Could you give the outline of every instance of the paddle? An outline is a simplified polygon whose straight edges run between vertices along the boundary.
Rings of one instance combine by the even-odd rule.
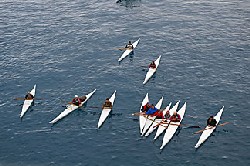
[[[19,98],[14,98],[14,100],[30,100],[32,99]],[[33,98],[36,100],[44,100],[44,98]]]
[[[212,127],[210,127],[206,129],[206,128],[195,132],[194,134],[198,134],[206,130],[211,129],[216,126],[210,126]],[[217,125],[218,126],[223,126],[230,123],[231,122],[227,122]]]
[[[130,48],[116,48],[114,49],[122,51],[127,50],[133,50]]]

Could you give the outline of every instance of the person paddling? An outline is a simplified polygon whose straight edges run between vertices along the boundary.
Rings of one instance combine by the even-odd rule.
[[[124,47],[127,49],[133,49],[133,46],[130,40],[127,45]]]
[[[147,105],[142,106],[142,110],[141,108],[142,112],[147,112],[151,106],[150,105],[148,101],[146,104]]]
[[[149,66],[149,68],[151,68],[155,69],[156,67],[156,65],[154,61],[152,61]]]
[[[102,109],[112,109],[112,102],[109,101],[109,98],[106,98],[105,102],[102,107]]]
[[[34,96],[29,92],[28,92],[25,97],[25,100],[30,100],[34,99]]]
[[[175,111],[172,116],[171,116],[169,120],[172,122],[180,122],[181,118],[179,114]]]
[[[81,102],[80,97],[79,99],[78,95],[75,95],[75,98],[72,99],[72,104],[77,105],[75,106],[80,106]]]
[[[156,112],[157,112],[158,109],[152,104],[151,106],[145,114],[148,115],[152,115]]]
[[[213,126],[213,127],[217,125],[217,123],[216,119],[213,118],[213,116],[210,116],[207,120],[207,126]]]

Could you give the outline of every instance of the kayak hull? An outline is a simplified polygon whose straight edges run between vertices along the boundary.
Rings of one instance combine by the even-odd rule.
[[[206,126],[205,130],[203,131],[196,145],[195,144],[195,148],[199,148],[208,138],[213,132],[216,128],[219,122],[224,109],[224,105],[214,118],[214,120],[215,118],[217,122],[216,126],[211,128],[211,126]]]
[[[133,48],[134,49],[129,49],[125,50],[121,56],[118,60],[119,63],[121,61],[128,56],[136,47],[138,44],[140,40],[139,38],[138,40],[133,43],[132,42]]]
[[[168,144],[169,142],[174,135],[181,122],[183,119],[186,109],[186,102],[185,102],[181,109],[178,112],[179,116],[180,114],[181,120],[180,122],[170,122],[170,123],[167,129],[166,130],[165,135],[164,135],[162,144],[160,148],[161,149],[162,149],[166,146],[167,142]]]
[[[146,84],[151,77],[153,76],[157,69],[159,65],[161,57],[161,54],[155,61],[156,68],[149,68],[149,69],[144,80],[143,84]]]
[[[29,108],[32,104],[34,101],[34,99],[30,99],[32,100],[24,100],[24,102],[21,113],[20,114],[20,118],[22,118],[26,112],[27,112]],[[30,94],[34,96],[32,97],[35,97],[36,87],[36,86],[35,84],[33,88],[30,92]]]
[[[140,130],[140,134],[142,134],[143,130],[143,128],[145,125],[147,119],[143,116],[139,116],[139,120]],[[140,111],[141,114],[142,112],[143,106],[147,105],[145,104],[149,102],[149,100],[148,93],[147,93],[144,99],[143,99]]]
[[[56,117],[56,118],[49,122],[49,123],[53,124],[57,122],[68,115],[69,114],[75,110],[82,106],[87,102],[90,97],[91,99],[91,96],[95,93],[96,89],[94,90],[88,94],[87,93],[86,98],[84,102],[82,102],[80,106],[77,106],[73,104],[69,104],[65,107],[68,107]]]
[[[108,109],[104,108],[102,111],[101,115],[98,122],[98,126],[96,127],[100,128],[106,119],[109,115],[112,109]],[[113,107],[113,105],[115,100],[116,94],[116,90],[112,95],[109,100],[112,104]]]

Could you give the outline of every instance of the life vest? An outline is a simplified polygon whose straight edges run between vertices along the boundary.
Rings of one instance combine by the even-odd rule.
[[[156,68],[156,64],[155,63],[151,63],[149,66],[149,68]]]
[[[147,105],[147,104],[143,106],[142,111],[143,112],[147,112],[150,107],[148,106]]]
[[[175,115],[173,115],[170,117],[170,121],[175,122],[179,122],[181,119],[179,114]]]
[[[77,97],[73,99],[72,102],[74,105],[78,106],[82,103],[81,102],[80,98]]]
[[[108,103],[108,101],[104,103],[103,106],[104,107],[108,107],[108,108],[112,107],[112,103],[109,101]]]
[[[25,97],[25,99],[30,100],[34,98],[34,96],[32,94],[28,93]]]
[[[156,118],[160,119],[158,118],[164,118],[163,113],[164,112],[158,110],[153,114],[151,115],[156,116]]]
[[[209,120],[208,118],[207,125],[212,126],[216,126],[217,122],[215,119],[212,119],[210,122]]]

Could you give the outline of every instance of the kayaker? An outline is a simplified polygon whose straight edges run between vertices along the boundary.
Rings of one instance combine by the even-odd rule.
[[[34,99],[34,96],[29,92],[28,92],[25,97],[25,100],[30,100]]]
[[[146,105],[145,104],[142,108],[142,112],[147,112],[149,110],[150,106],[149,102],[147,102]]]
[[[108,109],[112,109],[112,102],[109,101],[109,98],[106,98],[105,102],[102,107],[102,109],[106,109],[104,108]]]
[[[169,120],[172,122],[180,122],[181,118],[179,114],[178,115],[176,111],[175,111],[172,116],[171,116]]]
[[[133,46],[130,40],[126,46],[124,47],[128,49],[133,49]]]
[[[165,116],[163,117],[167,120],[171,119],[170,118],[170,114],[169,110],[167,110]]]
[[[77,105],[75,106],[79,106],[81,103],[81,101],[79,97],[77,96],[79,95],[75,95],[75,98],[72,99],[72,104]]]
[[[213,116],[210,116],[207,120],[207,126],[216,126],[217,122],[216,119],[213,118]]]
[[[153,115],[157,110],[157,108],[152,104],[148,111],[144,114],[148,115]]]
[[[149,66],[149,68],[156,68],[156,65],[154,61],[153,60]]]

